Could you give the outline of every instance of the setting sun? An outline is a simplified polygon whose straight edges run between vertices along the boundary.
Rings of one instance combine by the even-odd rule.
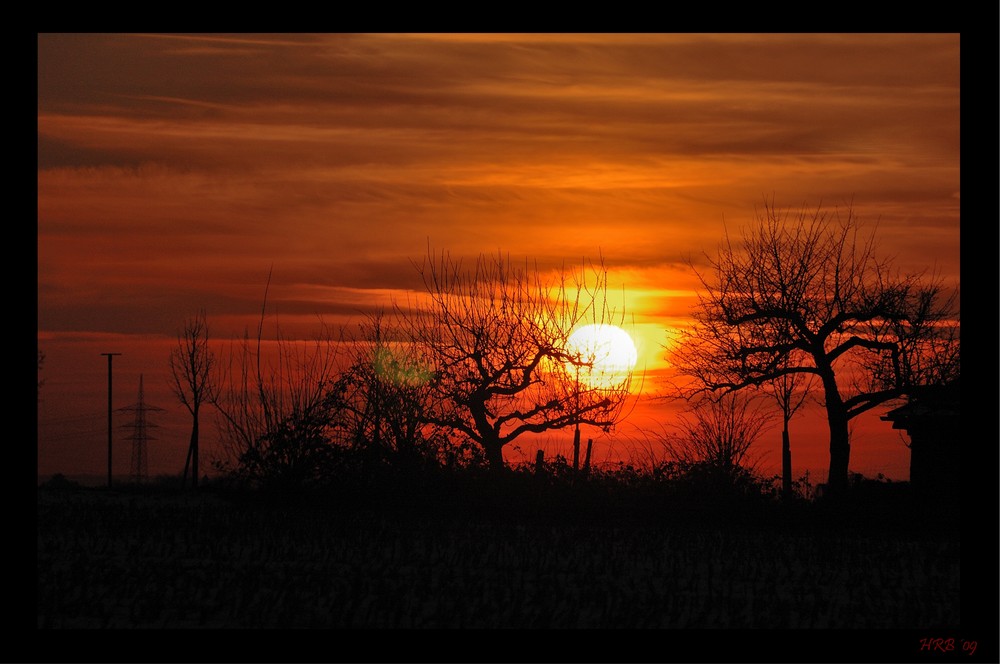
[[[570,335],[567,344],[567,350],[574,354],[578,353],[584,361],[593,365],[581,371],[580,377],[594,387],[615,385],[623,382],[637,362],[637,351],[631,336],[621,327],[608,324],[589,324],[579,328]]]

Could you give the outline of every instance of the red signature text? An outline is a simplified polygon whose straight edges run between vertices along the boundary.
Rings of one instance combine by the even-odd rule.
[[[973,655],[977,647],[977,642],[963,639],[947,638],[920,638],[920,650],[934,652],[951,652],[959,648],[969,655]]]

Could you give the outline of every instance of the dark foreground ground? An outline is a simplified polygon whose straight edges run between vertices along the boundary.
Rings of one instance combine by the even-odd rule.
[[[470,509],[369,509],[329,495],[289,501],[238,498],[213,493],[38,489],[38,628],[777,628],[926,629],[935,634],[943,627],[961,625],[959,537],[850,525],[850,519],[821,523],[810,514],[795,520],[767,522],[759,518],[618,519],[532,518],[513,506],[505,516],[477,515]]]

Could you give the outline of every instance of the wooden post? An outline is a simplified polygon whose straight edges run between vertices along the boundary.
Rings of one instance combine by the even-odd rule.
[[[578,427],[574,432],[573,455],[573,470],[577,471],[579,467],[580,438],[580,432]]]
[[[539,449],[536,454],[535,467],[535,473],[540,475],[543,471],[544,467],[544,454],[543,450]]]
[[[591,463],[592,439],[588,438],[585,457],[584,466],[584,474],[588,476],[589,472]]]

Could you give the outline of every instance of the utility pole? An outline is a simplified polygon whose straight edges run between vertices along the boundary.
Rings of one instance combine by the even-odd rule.
[[[108,409],[107,413],[108,435],[108,442],[107,455],[108,461],[107,476],[108,488],[112,488],[112,361],[113,357],[122,353],[102,353],[100,354],[108,357]]]

